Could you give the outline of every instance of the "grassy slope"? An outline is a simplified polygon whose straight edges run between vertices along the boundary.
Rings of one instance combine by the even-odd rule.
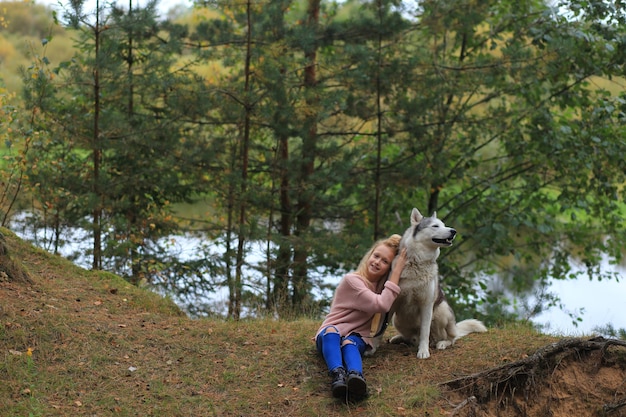
[[[414,348],[385,344],[374,357],[365,359],[365,371],[372,395],[368,401],[357,405],[343,405],[330,397],[328,377],[310,339],[320,322],[311,320],[279,321],[264,319],[235,322],[219,320],[189,320],[172,303],[153,294],[131,286],[116,276],[82,270],[65,260],[34,248],[3,229],[11,254],[28,269],[35,284],[19,284],[0,279],[0,416],[274,416],[327,416],[353,414],[369,416],[392,415],[444,415],[452,406],[439,394],[438,383],[517,359],[554,340],[524,327],[492,329],[486,334],[468,336],[446,351],[434,352],[429,360],[417,361]]]

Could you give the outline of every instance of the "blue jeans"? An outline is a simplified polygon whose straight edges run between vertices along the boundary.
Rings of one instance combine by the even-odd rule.
[[[365,351],[367,346],[360,335],[355,333],[343,337],[337,332],[328,332],[327,330],[332,327],[337,330],[334,326],[328,326],[321,331],[316,339],[316,345],[318,353],[320,353],[324,359],[328,368],[329,372],[339,367],[344,367],[348,372],[355,371],[362,375],[363,370],[362,363],[362,356]]]

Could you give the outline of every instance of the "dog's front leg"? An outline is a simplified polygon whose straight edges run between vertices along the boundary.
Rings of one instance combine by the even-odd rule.
[[[380,345],[383,336],[381,334],[380,336],[376,336],[372,338],[372,345],[370,349],[368,349],[364,352],[364,356],[370,357],[374,355]]]
[[[418,348],[417,357],[419,359],[426,359],[430,357],[429,348],[429,343],[431,323],[433,314],[433,309],[434,303],[432,302],[426,305],[421,313],[420,331]]]

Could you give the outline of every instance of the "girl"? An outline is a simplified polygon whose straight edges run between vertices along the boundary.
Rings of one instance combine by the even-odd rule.
[[[345,275],[336,289],[329,313],[318,330],[315,339],[318,352],[323,356],[332,379],[331,388],[333,397],[359,401],[367,396],[367,387],[362,368],[362,356],[366,350],[372,346],[372,321],[376,313],[388,312],[400,291],[398,284],[401,272],[406,262],[406,253],[404,249],[397,258],[392,271],[391,266],[397,253],[401,236],[395,234],[388,238],[377,241],[363,257],[356,271]]]

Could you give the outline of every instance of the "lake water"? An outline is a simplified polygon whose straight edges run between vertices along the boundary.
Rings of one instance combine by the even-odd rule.
[[[581,317],[582,321],[576,327],[565,311],[555,307],[535,317],[533,322],[547,326],[544,331],[569,336],[578,336],[591,334],[595,327],[603,327],[609,323],[616,329],[626,329],[626,276],[623,270],[619,272],[621,276],[619,283],[614,280],[592,281],[585,278],[580,278],[576,280],[558,281],[553,281],[550,286],[550,291],[558,295],[565,309],[570,312],[576,312],[584,309]]]

